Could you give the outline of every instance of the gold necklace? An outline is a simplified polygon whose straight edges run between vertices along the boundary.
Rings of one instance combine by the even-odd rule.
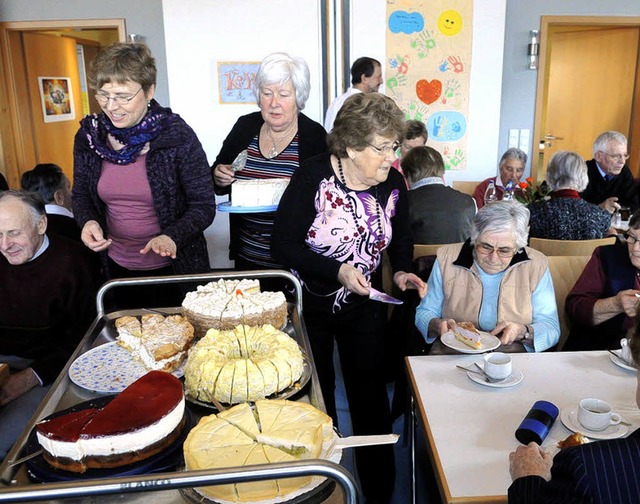
[[[268,150],[268,157],[271,159],[277,157],[280,152],[278,149],[279,144],[286,138],[288,138],[290,134],[292,129],[296,126],[296,120],[285,130],[285,134],[276,141],[273,136],[270,126],[267,123],[266,128],[267,134],[272,143],[272,147]]]

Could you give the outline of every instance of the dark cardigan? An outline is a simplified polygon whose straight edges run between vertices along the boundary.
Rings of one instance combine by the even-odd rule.
[[[169,236],[177,244],[177,256],[172,265],[176,274],[184,274],[206,272],[210,270],[206,241],[202,232],[211,224],[215,215],[215,197],[212,178],[205,153],[195,133],[179,115],[173,113],[167,108],[169,114],[161,134],[151,141],[146,158],[147,174],[162,234]],[[102,160],[91,148],[84,132],[80,129],[75,137],[74,152],[74,169],[73,202],[74,215],[81,229],[88,220],[96,220],[107,234],[105,204],[99,197],[97,187],[101,172]]]

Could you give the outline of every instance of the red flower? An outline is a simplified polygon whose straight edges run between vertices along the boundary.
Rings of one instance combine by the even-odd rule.
[[[530,185],[526,182],[519,182],[519,184],[518,184],[521,189],[525,189]]]
[[[533,177],[528,177],[524,180],[527,180],[525,181],[532,185],[534,181]]]

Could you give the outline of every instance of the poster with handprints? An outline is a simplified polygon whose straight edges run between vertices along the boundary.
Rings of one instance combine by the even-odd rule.
[[[254,91],[255,78],[261,62],[218,62],[219,94],[219,101],[223,104],[255,104],[256,102]]]
[[[442,153],[447,170],[466,169],[468,104],[472,48],[472,24],[473,0],[387,0],[386,62],[385,75],[386,91],[404,112],[407,120],[417,120],[425,123],[429,135],[428,144]]]
[[[75,119],[75,113],[72,92],[71,78],[67,77],[38,77],[39,89],[44,123],[66,121]]]

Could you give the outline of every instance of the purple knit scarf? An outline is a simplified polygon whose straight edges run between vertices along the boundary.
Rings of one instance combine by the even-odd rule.
[[[118,128],[113,125],[105,113],[95,114],[86,116],[80,121],[81,129],[87,137],[90,147],[98,156],[114,164],[125,165],[132,163],[139,155],[146,143],[157,137],[164,127],[164,119],[168,118],[171,114],[154,100],[151,100],[148,111],[139,123],[127,129]],[[114,150],[110,145],[108,139],[110,133],[117,141],[125,146],[119,150]]]

